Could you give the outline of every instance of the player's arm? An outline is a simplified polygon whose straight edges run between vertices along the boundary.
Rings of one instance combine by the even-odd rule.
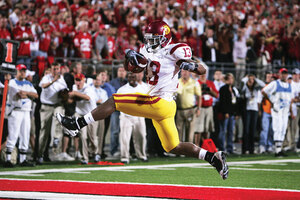
[[[192,57],[192,52],[191,48],[187,45],[183,43],[180,43],[175,46],[170,50],[170,54],[173,55],[176,60],[177,60],[176,65],[181,69],[189,71],[195,73],[199,75],[205,74],[207,70],[207,68],[206,64],[199,60],[194,58],[193,60]]]
[[[178,61],[177,60],[176,65],[180,67],[180,69],[186,70],[197,74],[200,75],[202,75],[206,73],[207,69],[206,64],[201,61],[198,61],[190,59],[184,60],[182,59]]]

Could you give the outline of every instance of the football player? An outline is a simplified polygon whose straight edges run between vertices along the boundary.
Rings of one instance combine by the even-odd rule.
[[[136,93],[126,94],[115,94],[103,104],[81,118],[68,118],[58,113],[57,117],[61,124],[69,130],[70,135],[76,135],[80,129],[95,121],[103,119],[110,115],[116,110],[123,112],[130,115],[138,116],[152,119],[163,147],[166,151],[175,154],[184,155],[208,161],[213,166],[214,166],[223,179],[228,178],[228,167],[226,163],[226,157],[224,152],[220,152],[212,153],[200,148],[194,144],[185,142],[180,142],[177,129],[175,123],[174,118],[176,111],[176,104],[173,98],[173,93],[177,91],[178,75],[180,69],[188,70],[197,74],[206,74],[206,64],[199,62],[192,61],[192,53],[191,49],[187,44],[181,43],[171,44],[172,40],[170,27],[164,21],[153,21],[148,25],[144,36],[145,42],[139,53],[132,50],[126,50],[126,55],[125,68],[135,72],[147,69],[147,78],[149,86],[149,91],[145,94]]]

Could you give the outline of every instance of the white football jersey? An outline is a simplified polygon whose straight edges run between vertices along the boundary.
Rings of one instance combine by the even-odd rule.
[[[182,60],[187,60],[191,59],[192,55],[191,48],[187,44],[181,43],[174,44],[170,44],[159,50],[155,53],[148,53],[145,47],[140,48],[140,53],[144,55],[148,59],[152,61],[146,66],[151,68],[153,73],[153,77],[148,81],[149,87],[148,95],[161,97],[169,101],[173,100],[173,94],[177,91],[178,81],[178,73],[180,69],[176,64],[177,61]]]

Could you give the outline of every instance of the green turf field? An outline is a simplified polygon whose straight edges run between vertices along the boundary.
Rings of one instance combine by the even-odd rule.
[[[0,178],[41,179],[64,180],[89,181],[110,182],[156,183],[163,184],[195,185],[208,186],[242,187],[261,188],[274,188],[300,190],[300,158],[295,153],[288,156],[290,157],[276,159],[271,155],[264,155],[246,156],[242,157],[238,156],[233,156],[228,158],[228,164],[230,168],[229,178],[223,181],[215,170],[205,162],[194,159],[177,157],[163,158],[150,158],[150,161],[146,163],[139,161],[133,161],[128,165],[120,166],[81,165],[76,162],[53,162],[31,168],[23,168],[17,167],[10,169],[0,168]],[[114,162],[120,162],[116,160]]]

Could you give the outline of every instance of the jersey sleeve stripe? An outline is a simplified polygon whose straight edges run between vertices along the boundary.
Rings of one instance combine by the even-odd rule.
[[[175,46],[171,49],[170,54],[172,54],[179,48],[184,46],[188,46],[188,45],[184,43],[181,43]]]

